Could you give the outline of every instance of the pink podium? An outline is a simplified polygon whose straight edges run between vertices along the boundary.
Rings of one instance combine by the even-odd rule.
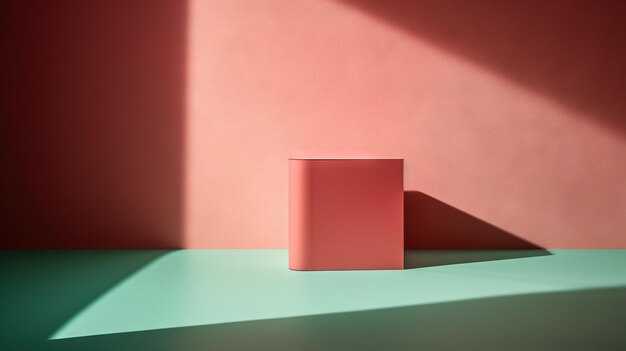
[[[403,218],[403,159],[289,159],[289,268],[293,270],[352,270],[375,269],[404,269]]]

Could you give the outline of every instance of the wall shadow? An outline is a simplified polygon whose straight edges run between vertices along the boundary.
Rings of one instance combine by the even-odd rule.
[[[181,246],[184,112],[185,102],[186,2],[177,0],[97,1],[62,0],[58,1],[3,1],[0,5],[0,108],[0,192],[1,230],[3,234],[0,248],[177,248]]]
[[[404,220],[405,250],[475,250],[466,252],[447,252],[446,254],[430,255],[412,251],[405,251],[405,268],[414,268],[449,264],[474,262],[551,255],[541,247],[458,209],[419,191],[404,191]]]
[[[623,326],[626,321],[626,306],[622,303],[626,297],[626,289],[620,287],[564,292],[531,294],[375,310],[202,326],[56,340],[41,343],[39,350],[128,350],[140,348],[155,350],[373,350],[503,350],[622,350],[626,342]]]
[[[626,93],[622,85],[626,77],[626,48],[623,44],[623,35],[626,31],[626,23],[623,19],[626,9],[626,3],[622,1],[603,1],[597,2],[580,0],[522,1],[405,0],[393,1],[361,0],[337,0],[354,8],[365,12],[405,31],[486,68],[502,76],[554,99],[603,123],[622,133],[626,133]]]

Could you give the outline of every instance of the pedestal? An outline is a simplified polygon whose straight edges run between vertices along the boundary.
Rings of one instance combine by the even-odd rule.
[[[290,180],[289,192],[289,268],[295,270],[346,270],[369,269],[404,269],[403,204],[403,159],[289,159]]]

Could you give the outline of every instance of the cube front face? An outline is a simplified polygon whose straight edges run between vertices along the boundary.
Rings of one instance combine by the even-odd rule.
[[[368,269],[404,269],[403,200],[403,159],[290,159],[289,164],[290,179],[289,190],[289,268],[295,270],[345,270]]]

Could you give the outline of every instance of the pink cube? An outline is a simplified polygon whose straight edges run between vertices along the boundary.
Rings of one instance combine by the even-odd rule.
[[[369,269],[404,269],[403,200],[403,159],[289,159],[290,180],[289,189],[289,268],[295,270],[346,270]]]

